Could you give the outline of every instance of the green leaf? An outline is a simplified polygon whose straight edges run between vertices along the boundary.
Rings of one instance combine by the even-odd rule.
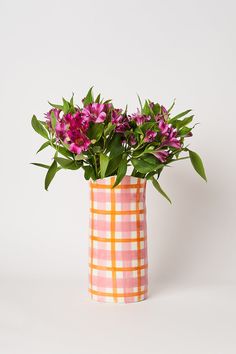
[[[177,128],[178,129],[179,129],[191,123],[193,119],[194,116],[192,114],[192,116],[184,118],[183,120],[177,120],[177,122],[175,124]]]
[[[113,174],[117,169],[119,165],[122,158],[122,155],[118,156],[115,156],[117,157],[110,159],[106,172],[106,176],[109,176]]]
[[[70,112],[70,103],[63,98],[62,97],[63,101],[63,106],[62,111],[63,109],[64,114],[66,114]]]
[[[69,151],[66,147],[54,144],[53,145],[53,146],[55,149],[57,151],[62,155],[69,158],[73,158],[74,157],[73,153]]]
[[[51,112],[51,124],[54,131],[56,126],[57,120],[54,112]]]
[[[54,104],[48,101],[49,104],[53,107],[60,110],[63,110],[63,106],[61,105]]]
[[[97,142],[101,137],[103,132],[104,126],[104,124],[102,123],[95,123],[93,124],[92,124],[88,130],[87,135],[90,139],[91,140],[95,140]]]
[[[196,152],[189,150],[189,156],[192,164],[196,172],[206,181],[207,181],[206,173],[205,172],[203,163],[200,157]]]
[[[184,116],[193,110],[190,109],[188,110],[187,110],[177,115],[172,118],[171,118],[170,122],[178,119]]]
[[[49,168],[45,178],[45,190],[48,190],[48,188],[55,175],[58,170],[57,168],[57,164],[55,160],[54,160],[52,164]]]
[[[121,137],[119,134],[116,134],[111,141],[110,146],[110,158],[112,158],[116,157],[120,155],[124,152],[124,147],[122,146]]]
[[[54,160],[59,163],[60,166],[65,169],[75,170],[79,169],[82,165],[82,163],[81,162],[71,161],[73,160],[57,157],[55,157]]]
[[[86,96],[83,100],[83,101],[84,106],[88,106],[86,105],[90,104],[94,102],[93,92],[92,94],[93,87],[93,85],[89,90]]]
[[[41,163],[31,163],[32,165],[36,165],[35,166],[44,168],[49,169],[50,167],[50,165],[46,165]]]
[[[70,106],[74,107],[74,93],[72,93],[72,96],[69,103],[70,103]]]
[[[155,156],[147,154],[145,154],[138,158],[132,158],[131,161],[135,169],[140,172],[145,174],[163,167],[163,163],[162,165]]]
[[[107,126],[104,130],[104,135],[105,137],[109,135],[115,128],[115,125],[110,122],[109,122]]]
[[[140,128],[144,134],[148,129],[151,129],[157,126],[157,123],[155,122],[147,122],[143,123],[140,127]]]
[[[116,187],[121,181],[126,174],[127,168],[127,157],[125,156],[123,156],[120,162],[118,167],[116,180],[112,188]]]
[[[43,137],[47,139],[47,140],[49,139],[48,134],[45,128],[44,127],[39,121],[36,117],[37,116],[33,115],[31,122],[33,129],[39,134]]]
[[[100,166],[101,178],[104,178],[105,176],[106,170],[108,166],[109,162],[109,157],[101,153],[100,156]]]
[[[181,131],[180,129],[178,134],[182,137],[183,137],[189,134],[193,128],[186,127],[182,127],[184,128],[181,128]]]
[[[152,110],[154,114],[155,115],[159,114],[161,109],[160,105],[157,103],[155,103],[153,108],[152,109]]]
[[[159,183],[153,176],[151,179],[154,187],[155,187],[157,191],[171,203],[171,200],[170,199],[165,192],[164,192]]]
[[[50,141],[46,141],[45,143],[41,145],[41,146],[36,153],[36,154],[43,150],[44,149],[48,146],[50,145]]]
[[[95,103],[100,103],[100,101],[101,95],[99,94],[96,98]]]
[[[96,179],[95,177],[95,173],[93,167],[91,166],[83,166],[84,172],[85,170],[84,176],[86,180],[89,180],[91,177],[94,181]]]
[[[176,102],[175,98],[172,104],[168,110],[168,112],[169,114],[175,105],[175,100]]]
[[[143,108],[142,107],[142,102],[140,97],[137,93],[138,100],[140,105],[140,109],[141,113]]]
[[[142,110],[142,114],[147,115],[151,114],[150,113],[150,109],[149,104],[147,100],[145,100],[145,103]]]

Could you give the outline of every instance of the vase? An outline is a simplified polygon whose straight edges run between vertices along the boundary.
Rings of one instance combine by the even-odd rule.
[[[115,176],[105,178],[94,181],[90,181],[90,228],[89,251],[89,292],[93,300],[100,302],[125,303],[131,303],[147,299],[148,287],[147,239],[146,212],[146,205],[145,201],[146,193],[146,179],[129,176],[125,176],[119,185],[113,188],[115,181]]]

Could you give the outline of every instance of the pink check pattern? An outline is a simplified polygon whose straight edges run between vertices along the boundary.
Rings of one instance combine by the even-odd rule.
[[[148,285],[147,266],[147,237],[145,196],[146,192],[146,180],[129,176],[125,176],[121,183],[117,187],[112,188],[115,180],[114,176],[90,182],[90,193],[91,197],[90,212],[90,236],[89,259],[89,292],[94,300],[102,302],[129,303],[144,300],[147,296]]]

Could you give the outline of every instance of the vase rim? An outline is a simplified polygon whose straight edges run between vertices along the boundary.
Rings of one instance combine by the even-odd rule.
[[[136,181],[141,180],[145,182],[146,182],[146,178],[137,177],[129,175],[125,175],[120,183],[124,182],[128,179],[132,179],[133,181],[136,180]],[[112,176],[110,176],[102,178],[100,178],[94,181],[95,180],[90,179],[90,182],[93,183],[98,183],[103,181],[112,180],[110,179],[116,177],[116,175]]]

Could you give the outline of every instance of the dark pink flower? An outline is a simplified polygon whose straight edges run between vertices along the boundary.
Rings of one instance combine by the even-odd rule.
[[[84,119],[86,119],[89,121],[96,123],[100,123],[104,122],[106,118],[106,114],[105,109],[106,108],[104,104],[96,103],[92,103],[83,108],[82,113],[82,114],[84,117]]]
[[[144,142],[152,142],[154,141],[157,134],[158,133],[152,130],[148,129],[146,132],[144,140]]]
[[[81,111],[77,110],[74,114],[69,113],[64,116],[64,119],[67,124],[69,124],[70,129],[79,129],[84,132],[86,132],[89,126],[89,121],[87,117],[83,115]]]
[[[75,131],[70,131],[69,129],[68,134],[69,141],[66,142],[70,145],[70,146],[69,150],[74,153],[79,154],[84,151],[88,150],[88,148],[91,143],[87,136],[80,131],[79,130]]]
[[[142,115],[138,108],[137,111],[137,112],[131,115],[129,118],[131,121],[135,121],[137,125],[141,125],[146,122],[150,120],[151,118],[150,116]]]
[[[162,162],[165,162],[169,154],[168,151],[164,150],[157,150],[153,152],[153,154],[156,158]]]

